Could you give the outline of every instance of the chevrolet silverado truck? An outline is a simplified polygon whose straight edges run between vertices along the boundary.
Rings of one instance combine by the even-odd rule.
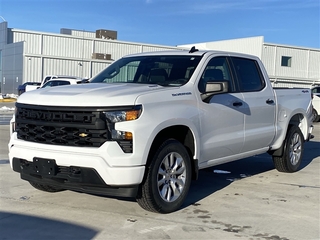
[[[310,139],[312,131],[312,109],[310,89],[273,89],[264,66],[258,57],[236,53],[212,51],[200,51],[193,48],[189,51],[172,51],[145,53],[126,56],[116,61],[85,84],[46,88],[28,92],[17,98],[15,115],[11,122],[11,137],[8,145],[11,168],[37,189],[49,192],[69,190],[114,197],[134,197],[141,207],[147,210],[160,213],[169,213],[179,209],[186,198],[192,180],[196,180],[202,169],[268,152],[272,157],[276,169],[282,172],[296,172],[302,160],[304,143]]]

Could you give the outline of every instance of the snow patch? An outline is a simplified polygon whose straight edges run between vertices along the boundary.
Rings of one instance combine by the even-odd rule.
[[[12,108],[4,106],[0,108],[0,112],[3,112],[14,111],[14,107],[10,107]]]
[[[229,174],[232,172],[221,170],[215,170],[212,172],[219,174]]]
[[[0,92],[0,99],[9,99],[7,98],[17,99],[18,97],[18,95],[16,94],[10,93],[12,94],[1,94]]]

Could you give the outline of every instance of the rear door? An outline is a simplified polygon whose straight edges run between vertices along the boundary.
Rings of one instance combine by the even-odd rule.
[[[231,57],[235,73],[238,83],[239,90],[243,95],[244,102],[243,107],[245,111],[244,118],[244,145],[241,152],[247,152],[257,150],[266,147],[270,145],[275,135],[275,112],[276,108],[274,95],[272,87],[266,83],[258,63],[255,59],[251,59],[236,57]]]

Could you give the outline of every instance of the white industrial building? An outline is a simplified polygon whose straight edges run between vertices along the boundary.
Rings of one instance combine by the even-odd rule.
[[[119,41],[112,38],[116,37],[116,31],[109,31],[101,30],[94,32],[81,31],[66,29],[61,29],[61,34],[48,33],[9,28],[6,21],[0,24],[0,74],[1,90],[2,94],[7,93],[17,93],[17,87],[24,82],[39,82],[47,75],[70,75],[85,78],[89,78],[95,75],[114,61],[125,55],[142,52],[177,49],[177,47]],[[107,34],[111,34],[110,38]],[[96,35],[99,31],[99,36]]]
[[[189,48],[195,46],[200,49],[209,49],[233,51],[246,53],[255,55],[261,58],[265,65],[271,79],[277,87],[310,87],[315,84],[320,84],[320,49],[314,49],[265,43],[263,37],[257,37],[202,43],[197,43],[188,45],[172,46],[166,46],[119,41],[117,39],[117,32],[108,30],[98,30],[94,32],[83,31],[67,29],[61,29],[59,34],[40,32],[9,28],[7,22],[2,22],[0,25],[0,78],[1,88],[0,92],[5,93],[17,93],[17,86],[25,82],[32,81],[40,82],[43,77],[47,75],[71,75],[86,78],[92,77],[114,61],[128,54],[143,52]]]
[[[194,46],[199,49],[212,50],[218,50],[238,52],[258,56],[262,61],[274,86],[279,87],[304,87],[308,88],[313,85],[320,84],[320,49],[315,49],[300,47],[267,43],[265,43],[262,35],[258,37],[254,37],[219,41],[200,43],[196,43],[185,45],[180,45],[177,47],[186,47],[188,48]]]

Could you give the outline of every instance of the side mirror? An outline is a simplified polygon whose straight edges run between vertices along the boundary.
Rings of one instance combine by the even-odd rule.
[[[207,82],[205,86],[205,92],[206,94],[211,93],[223,93],[228,92],[228,82],[226,81],[223,81],[219,82]]]
[[[201,97],[204,102],[208,102],[212,96],[217,94],[226,93],[229,91],[228,81],[221,81],[217,82],[209,81],[205,84],[205,93],[202,94]]]

